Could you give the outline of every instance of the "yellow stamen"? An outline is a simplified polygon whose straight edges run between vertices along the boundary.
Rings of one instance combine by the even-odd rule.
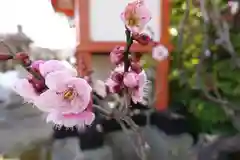
[[[74,97],[74,93],[73,89],[69,88],[71,89],[66,90],[63,95],[64,99],[68,100],[72,100]]]
[[[130,17],[129,15],[128,22],[128,26],[137,26],[139,22],[138,18],[136,16],[132,15]]]

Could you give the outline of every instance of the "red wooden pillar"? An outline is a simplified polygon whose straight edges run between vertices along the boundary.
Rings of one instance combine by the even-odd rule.
[[[89,4],[87,0],[73,0],[76,2],[74,3],[75,9],[76,28],[77,32],[77,43],[76,54],[77,64],[78,70],[81,76],[86,76],[92,70],[91,59],[91,52],[86,50],[87,51],[81,50],[82,46],[87,45],[90,43],[90,33],[89,14]]]
[[[156,91],[157,97],[156,106],[158,110],[163,110],[167,108],[169,103],[169,86],[168,82],[169,66],[170,65],[169,63],[170,59],[169,58],[165,60],[158,63],[157,67],[156,80]],[[170,52],[172,48],[171,47],[169,38],[170,36],[169,32],[170,20],[170,16],[169,18],[170,12],[170,0],[162,0],[161,10],[161,14],[160,21],[162,23],[161,30],[160,35],[161,33],[161,38],[160,43],[166,46]]]

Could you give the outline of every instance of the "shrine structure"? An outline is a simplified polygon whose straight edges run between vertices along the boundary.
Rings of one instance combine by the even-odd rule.
[[[91,57],[93,53],[109,53],[117,45],[125,45],[124,23],[121,22],[120,15],[127,3],[134,0],[51,0],[52,6],[56,12],[65,14],[68,18],[74,18],[77,35],[76,39],[77,43],[76,54],[77,64],[80,75],[84,76],[92,70],[92,64]],[[146,4],[151,8],[152,16],[153,17],[149,24],[155,34],[154,40],[165,46],[170,50],[171,46],[169,42],[169,27],[170,19],[169,21],[170,9],[170,0],[146,0]],[[162,110],[168,106],[169,96],[168,82],[169,62],[169,58],[158,63],[156,75],[156,86],[157,100],[155,105],[157,109]],[[152,48],[148,46],[141,46],[137,43],[132,46],[131,50],[132,52],[151,53]]]

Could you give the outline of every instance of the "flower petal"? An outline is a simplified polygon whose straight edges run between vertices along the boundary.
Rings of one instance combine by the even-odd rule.
[[[13,86],[13,90],[18,94],[23,97],[26,101],[31,102],[36,99],[38,95],[36,93],[34,89],[30,83],[29,83],[27,79],[20,79],[18,80],[17,80]]]
[[[139,75],[136,73],[132,72],[128,72],[126,73],[125,73],[123,81],[126,86],[130,88],[133,88],[138,86],[139,84]]]
[[[167,58],[168,56],[168,49],[162,45],[157,45],[159,46],[154,47],[152,52],[152,56],[155,60],[160,61],[161,61]]]
[[[117,83],[110,78],[108,78],[105,83],[106,87],[107,86],[110,93],[116,93],[118,90],[115,89],[119,87],[117,86],[121,86],[119,85],[121,84]]]
[[[91,94],[92,90],[91,86],[87,83],[87,81],[81,78],[73,78],[67,82],[69,86],[70,85],[73,85],[76,90],[78,94],[76,98],[74,98],[71,102],[71,106],[76,109],[76,110],[80,112],[86,109],[91,99]]]
[[[134,103],[138,103],[136,102],[142,103],[142,102],[144,99],[144,87],[147,82],[147,76],[144,70],[143,69],[139,75],[139,85],[138,89],[133,90],[135,89],[133,89],[131,94],[132,100]]]
[[[128,4],[125,8],[123,13],[121,13],[121,19],[125,24],[129,30],[131,30],[133,32],[138,32],[138,33],[142,31],[147,23],[151,20],[151,14],[149,10],[146,6],[144,2],[145,1],[141,1],[137,0],[136,1],[129,3]],[[136,23],[131,26],[127,25],[129,24],[129,20],[131,20],[134,16]]]
[[[99,95],[104,98],[105,97],[107,96],[106,84],[102,81],[101,80],[97,80],[94,84],[94,91]]]
[[[66,89],[66,83],[72,78],[74,78],[68,73],[70,72],[62,71],[56,71],[48,74],[45,79],[45,83],[49,89],[57,91],[64,91],[62,90]]]
[[[78,126],[80,128],[85,126],[86,125],[91,125],[95,118],[95,117],[94,113],[85,111],[85,112],[80,113],[76,114],[64,114],[64,115],[58,112],[51,112],[47,117],[47,122],[52,122],[57,125],[63,126],[71,128],[75,126]]]
[[[70,75],[74,76],[78,75],[77,74],[76,70],[73,69],[73,67],[69,67],[70,63],[69,65],[66,65],[66,61],[65,63],[61,61],[57,60],[51,60],[47,61],[39,66],[40,72],[44,78],[46,76],[50,73],[56,71],[64,70],[70,74]]]
[[[149,10],[146,6],[147,5],[142,5],[135,11],[138,13],[136,13],[138,16],[140,20],[140,26],[144,26],[143,27],[150,21],[152,17],[151,18],[151,14]]]
[[[78,73],[76,69],[76,68],[73,67],[69,62],[65,61],[61,61],[66,68],[71,74],[71,75],[75,77],[79,74]]]
[[[33,68],[39,69],[41,63],[42,64],[45,62],[42,60],[36,60],[38,61],[33,61],[31,65],[32,69]]]
[[[66,104],[63,104],[61,97],[56,94],[57,93],[50,90],[48,90],[46,91],[41,94],[40,95],[36,100],[35,98],[34,105],[42,111],[45,112],[53,112],[51,111],[56,110],[60,108]]]
[[[145,84],[147,80],[147,76],[145,71],[143,69],[139,74],[139,86],[141,87]]]
[[[134,104],[135,102],[135,104],[141,101],[141,98],[139,94],[138,90],[134,90],[134,92],[133,90],[131,94],[131,98],[133,102]]]

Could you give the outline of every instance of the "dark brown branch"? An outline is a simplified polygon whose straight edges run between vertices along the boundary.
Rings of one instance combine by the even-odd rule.
[[[240,63],[239,57],[238,57],[236,52],[230,40],[229,27],[228,23],[223,19],[221,17],[220,10],[218,6],[215,1],[210,1],[211,3],[212,9],[209,11],[211,16],[211,19],[215,28],[217,32],[217,34],[219,38],[217,41],[217,43],[223,46],[228,52],[232,57],[232,60],[237,68],[240,68]]]

